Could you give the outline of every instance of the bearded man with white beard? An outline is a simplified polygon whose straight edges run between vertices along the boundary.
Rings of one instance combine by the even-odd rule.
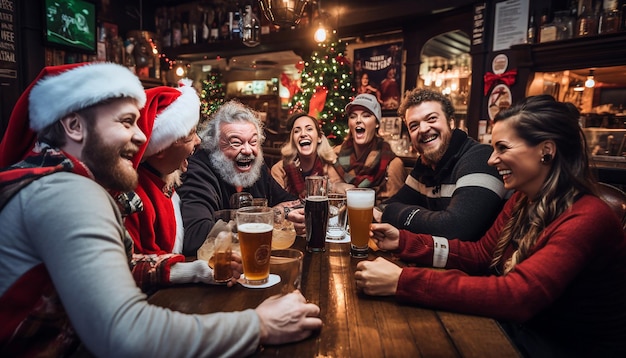
[[[220,107],[200,134],[202,142],[198,150],[189,159],[188,171],[182,176],[183,184],[178,190],[181,201],[181,210],[184,228],[183,255],[195,255],[216,222],[215,213],[219,210],[230,209],[230,197],[236,192],[248,192],[255,198],[267,198],[269,206],[277,206],[290,207],[298,204],[297,197],[284,190],[273,178],[263,159],[262,144],[265,138],[261,121],[253,110],[235,100],[231,100]],[[286,219],[293,220],[297,233],[302,234],[304,230],[304,209],[290,210]]]

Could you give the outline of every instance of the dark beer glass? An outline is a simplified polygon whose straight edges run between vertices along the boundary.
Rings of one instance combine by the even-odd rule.
[[[308,176],[305,178],[306,190],[305,213],[306,236],[308,252],[324,252],[329,209],[327,187],[328,178],[325,176]]]
[[[329,205],[327,196],[307,196],[305,203],[305,219],[306,229],[307,251],[312,252],[321,252],[325,251],[325,243],[328,220]]]

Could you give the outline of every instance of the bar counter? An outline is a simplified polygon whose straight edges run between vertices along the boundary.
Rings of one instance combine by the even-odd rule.
[[[299,342],[277,346],[266,346],[254,356],[303,357],[517,357],[521,356],[497,323],[492,319],[434,310],[400,304],[391,297],[370,297],[356,290],[354,276],[357,260],[349,257],[349,243],[327,243],[325,253],[304,253],[301,291],[307,300],[321,306],[320,315],[324,323],[322,330]],[[220,311],[236,311],[255,307],[266,298],[276,293],[272,288],[260,289],[247,289],[240,285],[233,287],[192,284],[161,289],[149,298],[149,303],[187,313],[210,313]],[[303,250],[305,245],[304,238],[298,237],[293,247]],[[370,251],[370,260],[387,254]]]

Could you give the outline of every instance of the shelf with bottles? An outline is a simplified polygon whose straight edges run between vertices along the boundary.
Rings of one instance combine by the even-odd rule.
[[[585,37],[596,37],[626,31],[626,18],[623,14],[626,10],[626,5],[617,0],[571,0],[568,8],[550,10],[544,7],[541,11],[539,16],[531,10],[527,34],[527,43],[536,44]],[[542,7],[548,4],[541,2]]]
[[[618,32],[601,36],[580,37],[544,43],[512,45],[511,48],[519,62],[519,67],[532,67],[533,71],[540,72],[557,71],[574,68],[600,67],[626,65],[626,32]]]
[[[198,1],[167,7],[161,7],[156,10],[156,20],[157,34],[160,38],[165,52],[170,58],[208,57],[223,56],[226,52],[229,56],[234,55],[250,54],[302,48],[304,36],[312,38],[312,30],[309,25],[312,19],[312,12],[308,5],[298,25],[288,29],[282,29],[274,25],[261,13],[258,1],[247,0],[238,2],[230,1],[221,3],[209,4],[205,1]]]

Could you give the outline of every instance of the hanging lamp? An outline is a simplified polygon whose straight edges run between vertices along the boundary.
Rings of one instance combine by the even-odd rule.
[[[259,0],[260,5],[263,13],[269,21],[278,26],[288,28],[297,25],[301,20],[306,5],[308,4],[309,0]]]
[[[589,88],[593,88],[595,86],[594,71],[595,70],[590,70],[589,73],[588,77],[587,75],[587,79],[585,82],[585,87]]]

